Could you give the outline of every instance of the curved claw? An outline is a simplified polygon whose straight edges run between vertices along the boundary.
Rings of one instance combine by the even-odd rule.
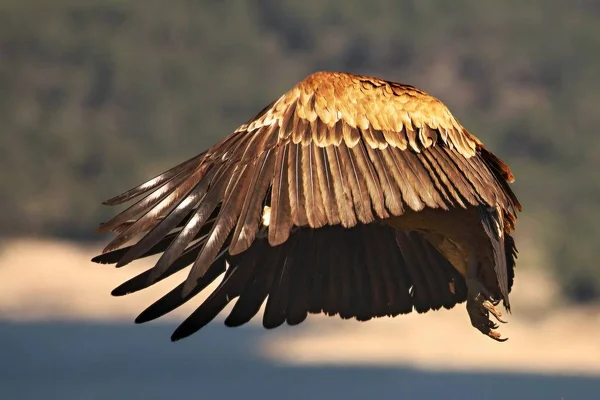
[[[508,340],[508,338],[501,338],[501,334],[500,333],[493,330],[491,330],[487,333],[487,337],[488,336],[495,340],[499,342],[504,342]]]
[[[502,338],[500,333],[494,330],[498,328],[498,326],[495,322],[489,319],[489,313],[493,314],[500,322],[505,322],[500,319],[502,314],[495,308],[491,302],[487,300],[483,300],[483,296],[479,295],[467,299],[467,311],[471,320],[471,324],[483,334],[499,342],[504,342],[509,338]]]
[[[498,324],[497,324],[490,320],[488,323],[488,327],[491,329],[497,329],[499,327]]]
[[[482,302],[482,306],[490,312],[499,322],[503,323],[507,323],[508,322],[502,319],[502,313],[488,300],[486,300]]]

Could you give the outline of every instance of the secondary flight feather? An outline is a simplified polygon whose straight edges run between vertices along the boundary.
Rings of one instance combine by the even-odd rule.
[[[414,87],[367,76],[322,71],[307,77],[210,149],[158,176],[104,203],[108,205],[134,203],[98,228],[100,232],[112,232],[116,236],[93,261],[121,266],[150,255],[162,254],[154,267],[117,287],[112,294],[121,296],[147,287],[187,267],[190,271],[183,282],[140,314],[136,322],[150,321],[172,311],[220,279],[215,291],[173,332],[173,341],[191,335],[215,318],[233,300],[238,299],[225,322],[228,326],[241,326],[256,315],[266,300],[263,323],[266,328],[302,322],[309,313],[322,313],[360,320],[453,307],[464,300],[473,326],[493,339],[503,340],[489,314],[502,321],[502,314],[497,307],[501,299],[509,310],[509,294],[513,283],[516,249],[511,235],[521,206],[508,184],[515,180],[508,166],[463,127],[440,100]]]

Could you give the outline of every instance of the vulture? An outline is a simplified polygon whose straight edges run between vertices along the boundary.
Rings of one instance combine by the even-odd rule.
[[[142,290],[185,268],[191,267],[182,282],[143,311],[134,321],[142,323],[164,316],[209,287],[206,299],[172,332],[172,341],[188,337],[211,322],[232,300],[237,299],[223,323],[233,328],[249,322],[264,307],[261,324],[268,329],[302,323],[310,313],[366,321],[372,318],[451,308],[464,301],[472,326],[492,339],[504,341],[493,319],[504,322],[499,303],[510,313],[509,294],[513,285],[516,249],[512,234],[521,205],[509,185],[515,179],[509,167],[461,124],[440,100],[413,86],[371,77],[339,72],[318,72],[311,74],[208,150],[109,200],[104,205],[130,204],[98,228],[98,232],[114,234],[111,243],[92,261],[121,267],[144,257],[160,255],[153,267],[116,287],[111,294],[119,296]]]

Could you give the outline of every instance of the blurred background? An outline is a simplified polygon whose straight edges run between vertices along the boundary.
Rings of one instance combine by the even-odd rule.
[[[551,1],[412,0],[248,1],[0,0],[0,368],[0,397],[8,399],[68,399],[201,397],[283,399],[359,398],[532,399],[600,399],[600,268],[596,259],[600,234],[600,111],[600,2],[595,0]],[[362,323],[314,316],[298,327],[264,332],[258,320],[241,329],[227,329],[219,320],[192,338],[172,345],[168,335],[201,299],[158,322],[135,327],[133,317],[173,285],[173,279],[127,298],[111,298],[109,290],[151,264],[142,262],[119,270],[88,262],[107,238],[92,235],[96,225],[114,212],[100,202],[196,154],[222,138],[308,74],[318,70],[338,70],[373,75],[418,86],[444,101],[460,121],[512,167],[517,179],[514,188],[525,207],[518,224],[517,243],[520,252],[509,323],[501,327],[509,342],[496,344],[471,328],[463,304],[452,310]]]

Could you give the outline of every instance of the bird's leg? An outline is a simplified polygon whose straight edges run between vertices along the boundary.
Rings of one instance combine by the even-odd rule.
[[[508,339],[501,339],[500,333],[495,331],[499,326],[489,319],[489,314],[492,313],[498,321],[504,323],[501,312],[494,306],[498,304],[498,301],[492,298],[488,291],[477,277],[477,270],[478,264],[476,260],[469,260],[467,266],[466,283],[468,292],[467,295],[467,311],[470,317],[472,325],[484,334],[498,341],[504,341]]]
[[[485,288],[481,282],[475,278],[467,278],[467,286],[471,294],[475,294],[475,300],[482,303],[480,304],[491,313],[498,321],[502,323],[507,323],[502,318],[502,312],[495,306],[499,304],[499,300],[493,298]]]

